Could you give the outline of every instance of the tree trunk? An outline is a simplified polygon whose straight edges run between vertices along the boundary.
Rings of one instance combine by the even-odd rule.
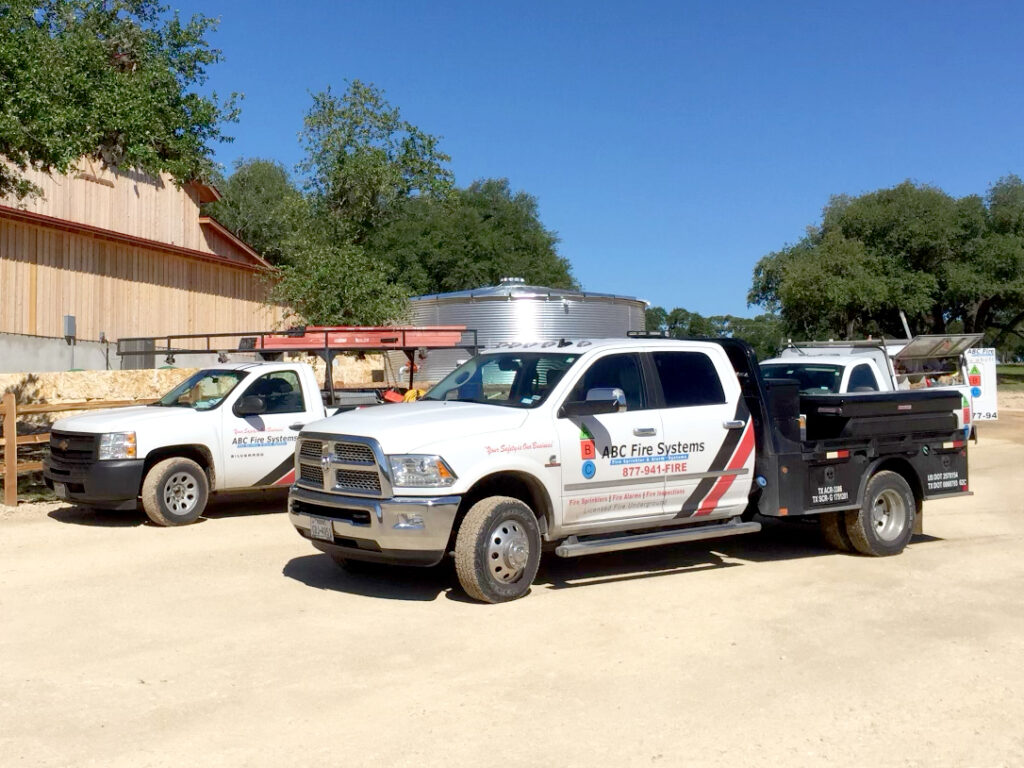
[[[1000,331],[993,341],[993,346],[998,348],[1005,342],[1010,333],[1014,333],[1017,325],[1024,321],[1024,311],[1021,311],[1007,323],[1001,327]]]
[[[989,321],[992,311],[993,300],[989,297],[979,302],[974,322],[974,332],[984,332],[989,325]]]

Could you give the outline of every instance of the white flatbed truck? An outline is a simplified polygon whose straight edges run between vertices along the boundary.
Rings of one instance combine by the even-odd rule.
[[[967,449],[958,419],[959,392],[937,391],[801,395],[796,381],[764,379],[751,347],[738,340],[699,341],[631,338],[500,345],[466,362],[416,402],[343,413],[303,428],[297,443],[288,515],[297,532],[345,568],[364,562],[433,565],[452,554],[461,585],[473,599],[498,603],[527,594],[544,550],[566,557],[755,532],[761,528],[753,516],[819,515],[827,539],[837,547],[875,556],[899,554],[919,527],[924,500],[968,494]]]

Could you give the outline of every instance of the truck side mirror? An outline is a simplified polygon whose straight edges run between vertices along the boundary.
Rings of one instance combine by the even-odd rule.
[[[254,416],[266,413],[267,407],[264,397],[250,395],[240,398],[233,409],[235,414],[240,417]]]
[[[566,401],[559,410],[558,417],[564,417],[594,415],[621,412],[627,410],[627,402],[623,389],[610,387],[603,387],[589,389],[585,401]]]

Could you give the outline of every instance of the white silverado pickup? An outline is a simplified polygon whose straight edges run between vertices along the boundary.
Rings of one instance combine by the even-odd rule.
[[[631,338],[500,345],[458,367],[418,402],[363,409],[310,424],[300,432],[295,458],[295,482],[289,494],[289,518],[299,533],[345,568],[360,561],[433,565],[452,552],[459,580],[468,595],[488,603],[515,599],[530,590],[543,548],[564,557],[758,531],[753,512],[771,516],[818,514],[827,539],[837,547],[875,556],[900,553],[919,524],[923,499],[968,493],[967,451],[957,419],[961,396],[955,391],[801,395],[796,380],[764,380],[751,347],[740,340],[696,341]]]
[[[179,525],[194,522],[203,511],[211,492],[288,486],[293,480],[294,441],[302,425],[328,416],[312,368],[302,363],[243,363],[220,365],[198,371],[151,405],[103,410],[58,420],[53,426],[44,471],[45,481],[59,497],[87,506],[110,509],[135,509],[139,496],[148,517],[158,525]]]

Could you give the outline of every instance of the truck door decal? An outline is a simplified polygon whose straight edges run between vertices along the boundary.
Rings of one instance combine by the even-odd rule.
[[[676,518],[707,515],[714,510],[718,502],[732,484],[737,473],[719,474],[729,470],[736,470],[743,467],[750,455],[754,442],[753,421],[741,394],[737,408],[735,420],[744,420],[746,424],[743,430],[728,430],[722,444],[709,468],[708,474],[715,474],[711,477],[704,477],[699,483],[691,496],[685,501]]]
[[[253,487],[276,485],[286,485],[291,484],[294,480],[294,455],[290,455],[275,468],[257,481],[253,483]]]

